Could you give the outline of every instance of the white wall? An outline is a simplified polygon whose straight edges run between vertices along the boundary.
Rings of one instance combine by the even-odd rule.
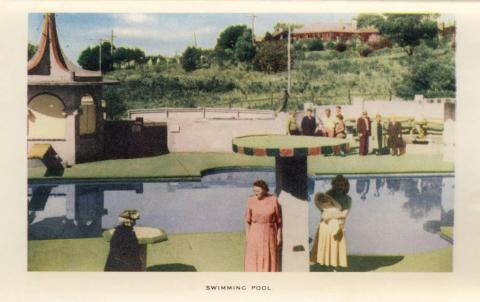
[[[363,110],[367,110],[370,117],[374,117],[377,113],[383,116],[390,116],[392,115],[413,117],[418,120],[423,119],[439,119],[443,120],[445,111],[444,106],[446,99],[424,99],[423,96],[417,96],[415,100],[401,101],[390,101],[368,100],[364,100],[360,98],[354,98],[351,105],[342,105],[342,112],[345,118],[359,118]],[[335,105],[324,105],[320,106],[315,106],[317,118],[322,118],[325,108],[331,108],[333,114],[335,111]]]
[[[188,109],[176,108],[174,109],[157,109],[133,110],[129,111],[129,115],[130,119],[143,118],[145,122],[167,122],[168,140],[168,147],[170,152],[232,152],[232,140],[238,136],[258,134],[285,134],[287,113],[281,113],[277,114],[270,110],[262,110],[210,108]]]

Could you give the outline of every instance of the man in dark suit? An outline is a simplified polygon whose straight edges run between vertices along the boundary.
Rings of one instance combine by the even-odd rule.
[[[357,129],[359,137],[359,155],[363,156],[368,154],[368,147],[369,137],[371,134],[371,122],[368,116],[368,115],[367,111],[363,111],[362,115],[357,121]]]
[[[304,135],[310,136],[314,136],[317,126],[316,120],[314,116],[313,117],[313,112],[311,108],[306,109],[306,116],[304,116],[301,123],[302,133]]]

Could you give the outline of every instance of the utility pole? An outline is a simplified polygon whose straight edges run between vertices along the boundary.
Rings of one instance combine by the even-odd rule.
[[[287,91],[290,96],[291,92],[291,26],[289,23],[288,28],[288,42],[287,46],[288,64],[288,76]]]
[[[117,36],[114,35],[114,31],[112,28],[111,33],[110,39],[111,47],[111,54],[113,55],[114,42],[114,38]]]
[[[103,39],[100,39],[99,42],[100,42],[99,45],[99,69],[101,75],[102,73],[102,45]]]
[[[196,33],[195,32],[193,33],[194,37],[194,46],[197,47],[197,42]]]
[[[257,17],[253,12],[250,16],[252,21],[251,20],[252,24],[252,43],[255,47],[255,20]]]

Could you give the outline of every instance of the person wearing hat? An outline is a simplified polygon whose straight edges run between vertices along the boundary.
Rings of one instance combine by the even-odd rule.
[[[116,227],[114,232],[110,241],[110,249],[106,264],[105,265],[105,271],[142,271],[142,264],[140,256],[140,248],[137,237],[133,228],[140,216],[137,210],[124,210],[119,216],[119,225]]]
[[[346,241],[344,227],[346,217],[351,206],[351,198],[347,195],[349,188],[349,181],[341,175],[337,175],[332,181],[332,189],[324,193],[317,193],[314,198],[315,204],[321,212],[321,218],[319,223],[310,255],[310,261],[322,265],[335,267],[347,267],[347,262]]]

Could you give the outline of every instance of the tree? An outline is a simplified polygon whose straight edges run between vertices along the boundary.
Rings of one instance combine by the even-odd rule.
[[[202,50],[198,48],[192,46],[188,46],[182,55],[180,60],[181,62],[182,67],[185,71],[190,72],[200,68],[201,64]]]
[[[28,60],[30,60],[34,55],[38,49],[38,46],[30,43],[28,43]]]
[[[270,41],[262,42],[259,46],[256,54],[253,61],[254,66],[257,70],[269,73],[273,73],[286,70],[288,65],[287,50],[287,42],[283,40],[279,41]],[[293,57],[292,62],[293,64]]]
[[[238,39],[242,36],[247,29],[246,25],[233,25],[235,26],[230,26],[225,29],[219,36],[217,40],[217,45],[216,43],[215,49],[224,50],[229,49],[233,50],[234,49]]]
[[[274,28],[274,32],[278,32],[287,31],[290,25],[292,32],[294,29],[301,28],[305,25],[301,24],[289,23],[286,23],[279,22],[275,24]]]
[[[90,70],[99,70],[99,45],[87,48],[82,51],[77,61],[80,66],[85,69]],[[106,41],[101,44],[102,48],[102,55],[101,62],[102,72],[104,73],[113,70],[113,60],[111,52],[111,43]]]
[[[236,59],[241,62],[251,62],[255,55],[255,48],[252,42],[252,32],[249,28],[243,32],[243,34],[237,40],[235,45],[235,49],[234,51]]]
[[[119,120],[126,113],[127,107],[125,103],[124,98],[120,97],[118,91],[115,87],[107,87],[104,90],[104,98],[106,102],[106,111],[107,119],[112,120]]]
[[[116,47],[113,56],[113,62],[117,65],[133,61],[138,64],[140,64],[144,63],[148,61],[144,51],[138,48],[131,49],[133,48],[118,47],[117,49]]]
[[[427,97],[454,97],[456,89],[454,55],[451,53],[441,56],[435,56],[428,46],[421,45],[418,52],[411,58],[408,67],[408,71],[400,82],[394,86],[396,94],[406,99],[413,99],[414,95],[421,94]]]
[[[378,25],[378,29],[380,34],[392,42],[403,48],[408,55],[412,56],[416,47],[419,46],[422,41],[426,41],[436,39],[438,34],[438,27],[433,15],[423,14],[387,14],[385,20]]]
[[[382,15],[378,14],[366,13],[362,14],[359,14],[356,18],[357,24],[357,28],[361,28],[372,27],[378,28],[379,26],[385,19]]]

